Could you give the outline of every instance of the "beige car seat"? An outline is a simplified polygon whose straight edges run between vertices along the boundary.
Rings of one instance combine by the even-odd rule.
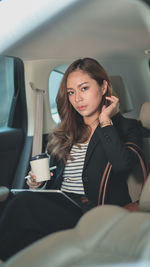
[[[150,171],[150,101],[148,102],[146,102],[142,105],[139,117],[139,121],[140,120],[142,124],[145,129],[145,137],[143,139],[143,148],[147,164],[148,170],[149,173]]]
[[[150,213],[138,212],[130,212],[120,207],[109,205],[103,205],[95,208],[86,213],[80,220],[75,228],[58,232],[50,235],[31,245],[6,261],[2,266],[5,267],[14,267],[19,266],[24,267],[28,266],[37,267],[45,267],[49,266],[58,267],[75,267],[80,266],[85,267],[92,266],[99,267],[103,264],[118,263],[125,263],[139,261],[141,260],[146,250],[150,252]]]
[[[140,111],[139,118],[143,127],[143,151],[144,153],[147,166],[147,170],[149,174],[150,168],[150,115],[149,117],[150,111],[150,102],[145,102],[142,106]],[[143,177],[141,168],[139,164],[138,163],[136,167],[130,175],[128,179],[128,185],[129,191],[132,201],[140,200],[139,199],[140,197],[143,180]]]
[[[150,212],[150,175],[149,175],[147,180],[142,191],[142,193],[140,199],[140,206],[141,210]],[[145,128],[146,129],[150,129],[150,102],[145,102],[142,106],[140,114],[140,120],[141,120],[143,125]],[[148,137],[145,137],[143,141],[144,141],[144,149],[146,160],[148,166],[148,170],[150,173],[150,136],[148,131],[147,136]]]

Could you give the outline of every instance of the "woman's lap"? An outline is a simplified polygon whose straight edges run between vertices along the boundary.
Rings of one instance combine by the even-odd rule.
[[[68,229],[74,227],[77,222],[82,215],[82,213],[76,209],[71,208],[64,205],[63,201],[59,201],[50,199],[47,194],[43,194],[32,192],[24,192],[18,194],[9,201],[4,211],[0,220],[0,234],[1,238],[0,245],[0,258],[5,259],[10,256],[18,250],[40,238],[48,234],[61,230]]]

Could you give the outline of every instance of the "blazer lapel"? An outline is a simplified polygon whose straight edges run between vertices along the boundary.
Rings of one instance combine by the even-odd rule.
[[[85,169],[91,156],[94,149],[97,144],[100,140],[100,138],[98,136],[97,132],[100,127],[99,125],[98,125],[94,133],[93,134],[93,135],[89,143],[89,144],[86,155],[84,164],[84,168],[82,169]]]

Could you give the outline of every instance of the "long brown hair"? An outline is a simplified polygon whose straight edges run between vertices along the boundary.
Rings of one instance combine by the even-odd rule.
[[[90,58],[82,58],[84,59],[79,59],[73,62],[68,68],[65,73],[61,82],[59,90],[56,99],[57,107],[58,111],[61,121],[57,127],[49,136],[49,141],[47,149],[50,154],[58,160],[63,159],[65,163],[69,156],[70,151],[72,144],[80,143],[84,142],[88,140],[90,134],[90,130],[88,126],[84,124],[83,118],[72,106],[69,101],[66,88],[67,88],[67,81],[69,74],[77,70],[81,70],[89,75],[93,79],[97,82],[99,86],[102,86],[104,80],[106,80],[108,84],[107,90],[105,94],[102,99],[100,106],[107,105],[105,102],[105,96],[111,96],[112,92],[112,88],[110,80],[106,72],[102,66],[94,59]]]

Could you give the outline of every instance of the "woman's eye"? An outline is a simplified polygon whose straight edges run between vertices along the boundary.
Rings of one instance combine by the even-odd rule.
[[[75,92],[71,91],[68,91],[67,93],[69,96],[73,94]]]
[[[89,87],[84,87],[83,86],[82,91],[86,91],[88,88]]]

